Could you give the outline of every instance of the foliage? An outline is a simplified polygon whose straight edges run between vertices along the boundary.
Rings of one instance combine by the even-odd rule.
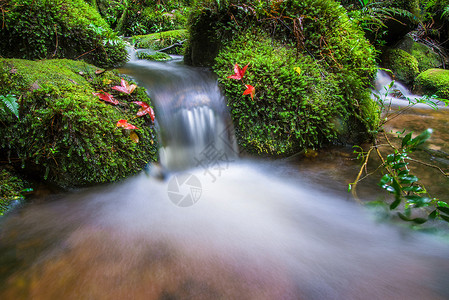
[[[138,51],[137,56],[139,59],[144,59],[152,61],[168,61],[173,59],[167,54],[162,52],[160,52],[148,53],[144,52],[139,52]]]
[[[165,0],[167,1],[146,1],[130,0],[127,5],[123,14],[117,25],[116,30],[126,36],[144,35],[145,34],[161,32],[171,30],[184,29],[186,25],[189,8],[183,1]]]
[[[212,66],[227,97],[240,145],[246,151],[276,155],[288,155],[303,148],[316,148],[331,143],[350,143],[370,136],[366,133],[375,121],[367,84],[375,73],[373,49],[363,37],[363,33],[349,21],[343,8],[333,1],[303,1],[201,1],[191,17],[190,38],[185,61],[193,65]],[[242,97],[246,86],[227,78],[235,63],[249,64],[245,83],[255,87],[254,101],[249,97]],[[298,73],[298,66],[302,72]]]
[[[18,120],[19,116],[19,104],[17,103],[17,99],[15,95],[7,94],[6,96],[0,95],[0,121],[3,122],[7,122],[11,120],[11,115],[15,116]]]
[[[184,54],[184,49],[183,44],[188,38],[188,34],[187,30],[177,30],[167,31],[145,35],[135,36],[132,38],[136,47],[141,48],[151,49],[157,51],[162,49],[169,48],[164,52],[171,54]]]
[[[415,81],[415,91],[420,93],[429,94],[433,95],[434,94],[441,98],[449,99],[449,70],[439,69],[430,69],[419,74]]]
[[[385,67],[392,70],[397,79],[408,84],[413,83],[414,79],[419,73],[419,64],[416,58],[407,52],[401,49],[389,49],[385,54],[384,63],[383,61]]]
[[[395,47],[405,51],[412,55],[418,62],[418,67],[420,72],[433,68],[439,68],[442,64],[442,58],[434,51],[433,47],[429,46],[427,42],[426,44],[419,42],[415,42],[411,36],[407,36]]]
[[[412,158],[411,154],[416,151],[419,151],[421,146],[431,137],[432,129],[427,129],[413,138],[413,132],[398,132],[398,137],[401,143],[399,147],[392,144],[384,130],[383,125],[418,103],[423,103],[435,109],[439,108],[435,103],[435,97],[424,97],[420,99],[408,99],[410,105],[392,112],[391,107],[391,100],[387,100],[392,91],[393,82],[392,82],[383,95],[376,95],[379,106],[380,121],[378,131],[383,134],[383,139],[387,142],[384,144],[380,143],[379,135],[375,140],[373,144],[367,152],[360,148],[354,151],[363,162],[362,167],[354,183],[350,184],[349,188],[357,200],[355,189],[358,183],[364,178],[374,173],[368,173],[365,177],[360,178],[367,165],[373,151],[379,156],[382,164],[377,170],[381,170],[383,174],[378,185],[390,194],[394,196],[394,200],[388,205],[388,209],[397,215],[402,220],[416,224],[422,224],[426,222],[430,219],[438,219],[449,222],[449,206],[448,204],[430,196],[424,186],[419,182],[419,178],[412,172],[409,165],[413,163],[423,166],[431,167],[439,170],[444,176],[449,177],[449,173],[446,173],[438,167],[430,164],[424,163]],[[375,201],[368,205],[386,206],[384,202]],[[389,153],[385,156],[385,152]],[[381,149],[388,149],[381,151]]]
[[[7,92],[13,93],[21,98],[20,109],[20,120],[0,126],[0,151],[2,161],[7,161],[19,170],[23,168],[27,173],[39,179],[48,180],[62,186],[76,186],[113,181],[122,178],[138,171],[147,163],[156,159],[153,123],[149,116],[136,117],[139,107],[131,102],[136,101],[150,102],[143,88],[137,87],[131,94],[115,91],[111,87],[121,85],[122,78],[112,71],[98,72],[96,67],[82,62],[66,60],[46,60],[37,62],[14,59],[1,59],[0,64],[0,94]],[[130,138],[130,132],[116,128],[117,120],[128,119],[140,129],[136,132],[140,138],[138,144]],[[103,101],[92,93],[99,91],[112,95],[119,103],[115,106]]]
[[[32,190],[29,183],[18,176],[6,168],[0,167],[0,216],[4,214],[15,201],[19,201],[24,199],[24,195]]]
[[[60,58],[82,59],[103,67],[113,67],[124,63],[128,57],[123,41],[116,36],[96,11],[82,0],[7,0],[2,7],[3,15],[3,25],[0,31],[0,52],[3,57],[13,57],[29,59]]]

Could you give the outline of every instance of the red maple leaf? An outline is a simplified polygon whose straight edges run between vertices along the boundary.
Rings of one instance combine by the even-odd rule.
[[[249,64],[248,64],[241,69],[240,68],[238,64],[236,63],[234,67],[234,72],[236,73],[227,77],[228,78],[233,79],[240,80],[242,79]]]
[[[112,87],[112,89],[128,94],[132,93],[135,89],[137,86],[135,84],[129,85],[122,77],[121,82],[121,86],[116,86]]]
[[[125,129],[138,129],[137,127],[133,125],[128,123],[127,120],[123,119],[122,119],[118,121],[116,125],[118,127],[123,127]]]
[[[248,95],[248,93],[251,97],[253,101],[254,100],[255,90],[255,88],[253,86],[249,85],[244,85],[248,88],[244,91],[243,95]]]
[[[137,113],[137,116],[142,116],[148,114],[153,122],[154,122],[155,116],[153,109],[147,103],[140,101],[134,101],[133,103],[140,105],[141,107]]]
[[[103,93],[93,93],[93,95],[97,96],[102,100],[110,103],[115,105],[119,104],[119,101],[115,99],[114,99],[112,95],[102,90]]]

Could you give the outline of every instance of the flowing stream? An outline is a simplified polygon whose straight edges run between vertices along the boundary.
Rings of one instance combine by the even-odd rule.
[[[344,181],[354,176],[357,164],[349,159],[348,151],[327,151],[334,165],[326,167],[320,154],[317,159],[270,161],[239,160],[229,115],[215,79],[207,71],[185,67],[177,59],[167,64],[133,60],[122,70],[146,88],[154,101],[162,146],[161,153],[162,170],[154,165],[150,170],[114,184],[86,189],[37,201],[11,213],[0,221],[0,299],[449,299],[449,248],[437,240],[386,224],[378,224],[359,206],[349,200]]]

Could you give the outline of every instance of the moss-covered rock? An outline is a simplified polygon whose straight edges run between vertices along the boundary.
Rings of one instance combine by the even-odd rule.
[[[4,167],[0,167],[0,216],[4,214],[16,201],[20,201],[24,199],[24,195],[26,192],[31,190],[30,184],[12,171]]]
[[[169,61],[173,59],[168,54],[160,52],[151,53],[143,52],[139,52],[138,51],[137,56],[139,59],[144,59],[154,61]]]
[[[386,51],[383,63],[385,67],[391,70],[397,79],[405,83],[409,84],[413,83],[414,79],[419,73],[419,64],[416,58],[409,53],[401,49],[391,49]]]
[[[168,47],[173,46],[173,47],[167,50],[166,53],[173,54],[184,54],[184,49],[183,44],[188,38],[188,31],[184,29],[185,30],[177,30],[167,31],[145,35],[141,35],[133,37],[132,40],[134,40],[135,46],[138,48],[143,48],[155,50],[160,50]]]
[[[418,63],[418,68],[420,72],[433,68],[439,68],[442,64],[442,60],[440,56],[429,46],[422,43],[416,42],[410,36],[406,36],[397,46],[396,48],[401,49],[407,52],[417,59]]]
[[[127,1],[124,11],[118,22],[116,29],[117,31],[126,36],[133,36],[172,30],[182,29],[186,28],[187,17],[189,9],[187,1],[168,0],[164,1]]]
[[[415,92],[430,95],[436,95],[444,99],[449,99],[449,70],[439,69],[430,69],[426,71],[419,74],[415,81]]]
[[[267,153],[271,155],[288,155],[305,148],[315,148],[332,143],[354,143],[370,136],[369,131],[376,122],[375,107],[369,96],[368,85],[376,71],[373,50],[361,33],[348,19],[344,9],[333,1],[309,0],[300,1],[241,1],[224,5],[201,3],[192,19],[190,44],[184,61],[195,65],[212,66],[226,95],[238,136],[239,143],[242,148],[253,153]],[[235,63],[249,66],[243,80],[229,79]],[[256,90],[254,100],[249,96],[242,95],[246,88],[244,84],[254,86]],[[270,11],[270,17],[265,14]]]
[[[2,123],[0,127],[0,151],[1,161],[9,161],[17,170],[21,170],[39,179],[48,180],[62,186],[67,187],[114,181],[136,172],[144,167],[148,162],[156,159],[156,149],[154,143],[154,133],[151,119],[147,116],[135,118],[136,114],[140,107],[131,101],[150,101],[144,89],[139,87],[129,95],[111,89],[112,86],[121,85],[121,78],[114,72],[107,71],[97,75],[97,68],[84,62],[65,60],[45,60],[37,62],[17,59],[0,59],[0,96],[8,93],[15,94],[20,100],[20,119]],[[121,103],[115,106],[100,99],[92,93],[104,91],[111,94]],[[116,123],[125,118],[140,129],[133,131],[117,128]]]
[[[124,42],[116,36],[96,10],[82,0],[8,0],[2,5],[3,15],[3,26],[0,32],[0,56],[30,59],[61,58],[82,59],[103,67],[112,67],[122,65],[127,59],[127,54]]]

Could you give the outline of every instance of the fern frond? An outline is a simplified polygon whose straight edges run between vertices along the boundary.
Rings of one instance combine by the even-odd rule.
[[[3,106],[2,113],[6,114],[5,113],[8,111],[13,114],[18,118],[19,118],[19,104],[17,103],[17,99],[15,95],[9,94],[5,96],[1,95],[0,96],[0,102]]]

